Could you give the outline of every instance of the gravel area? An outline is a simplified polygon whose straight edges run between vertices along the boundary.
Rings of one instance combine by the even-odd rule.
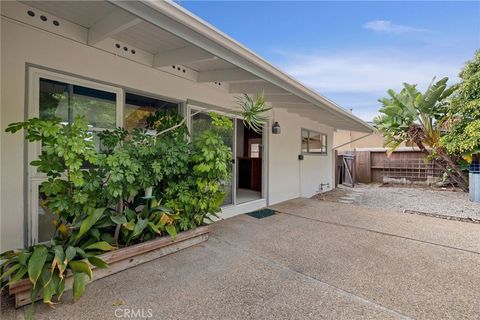
[[[447,216],[480,220],[480,204],[470,202],[468,193],[456,191],[423,187],[384,186],[377,184],[359,184],[354,188],[350,188],[342,186],[332,191],[313,197],[322,200],[355,204],[372,208],[377,208],[397,212],[414,211],[421,212],[433,215]]]

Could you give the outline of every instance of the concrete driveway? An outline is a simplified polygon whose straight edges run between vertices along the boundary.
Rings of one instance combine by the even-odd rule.
[[[143,310],[143,318],[160,319],[406,319],[414,318],[427,319],[480,319],[480,225],[407,214],[392,214],[347,204],[302,199],[287,202],[274,207],[282,213],[261,219],[243,215],[215,224],[211,239],[205,243],[92,283],[80,301],[74,304],[70,304],[70,292],[66,296],[63,304],[52,310],[41,304],[37,305],[37,319],[109,319],[126,318],[125,310]],[[6,318],[17,318],[23,314],[23,310],[15,311],[10,307],[1,314]]]

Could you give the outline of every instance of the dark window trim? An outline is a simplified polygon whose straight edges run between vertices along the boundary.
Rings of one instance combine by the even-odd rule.
[[[328,155],[328,135],[324,133],[314,130],[303,128],[301,128],[300,135],[300,139],[301,143],[300,146],[301,150],[301,154],[306,155]],[[321,141],[322,141],[324,136],[325,138],[325,142],[326,142],[324,146],[322,144],[322,148],[325,147],[325,152],[321,151],[320,152],[316,151],[310,151],[309,143],[310,137],[312,133],[313,133],[320,136]],[[304,132],[308,132],[307,145],[307,151],[305,152],[302,147],[303,134]]]

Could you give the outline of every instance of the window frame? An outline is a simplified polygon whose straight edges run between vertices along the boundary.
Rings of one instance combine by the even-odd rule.
[[[178,105],[176,111],[179,116],[184,117],[185,117],[184,107],[185,103],[179,100],[175,100],[170,98],[165,98],[164,96],[158,95],[153,94],[142,91],[126,88],[124,90],[123,106],[122,110],[123,114],[123,122],[121,127],[124,128],[125,125],[126,105],[127,94],[130,94],[140,96],[147,98],[153,99],[170,103]]]
[[[27,119],[40,116],[40,80],[45,79],[52,80],[99,90],[116,94],[116,127],[123,127],[123,116],[125,95],[123,87],[109,85],[99,82],[57,72],[42,69],[30,66],[28,69],[28,76],[27,99],[28,103],[27,110]],[[27,214],[26,246],[38,244],[39,235],[38,224],[38,209],[39,187],[41,183],[47,180],[47,175],[37,172],[36,168],[30,165],[30,162],[38,157],[41,153],[41,141],[34,143],[28,143],[27,152],[27,156],[28,160],[25,164],[25,171],[27,175],[27,194],[26,206]],[[97,130],[102,128],[93,128]]]
[[[300,135],[300,150],[302,155],[321,155],[323,156],[328,155],[328,134],[319,131],[303,128],[301,128]],[[310,142],[310,137],[312,133],[320,136],[321,146],[322,149],[325,148],[325,151],[310,151],[309,140]],[[307,138],[307,151],[304,151],[303,146],[302,148],[303,140],[303,135],[306,131],[308,133]],[[323,137],[325,137],[325,145],[323,145]]]

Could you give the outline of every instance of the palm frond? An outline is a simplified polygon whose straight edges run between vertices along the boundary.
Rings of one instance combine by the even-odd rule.
[[[242,96],[236,97],[236,102],[242,109],[241,115],[243,118],[243,122],[245,125],[247,127],[258,133],[261,133],[263,126],[267,123],[268,117],[264,115],[267,111],[271,110],[271,108],[266,106],[266,103],[263,94],[256,94],[254,98],[253,98],[247,94],[243,94]]]

